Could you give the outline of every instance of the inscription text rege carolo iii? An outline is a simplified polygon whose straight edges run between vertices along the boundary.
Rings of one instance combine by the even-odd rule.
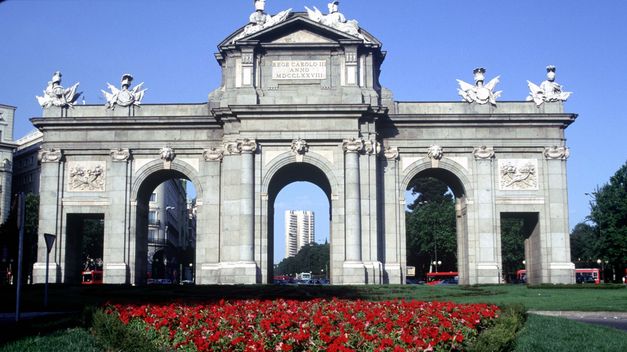
[[[314,80],[326,79],[326,60],[285,60],[283,61],[272,61],[272,79],[276,80],[295,79],[316,79]]]

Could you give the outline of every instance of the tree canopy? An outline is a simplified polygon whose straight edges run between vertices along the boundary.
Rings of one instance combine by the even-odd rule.
[[[310,272],[316,275],[327,275],[329,269],[330,251],[330,245],[327,243],[323,244],[311,243],[302,247],[296,255],[296,256],[283,259],[277,266],[274,271],[274,275],[291,275],[304,272]]]
[[[407,207],[411,210],[406,213],[407,264],[416,266],[416,276],[421,277],[430,270],[430,263],[437,260],[443,263],[438,267],[438,271],[457,271],[457,254],[456,225],[454,199],[445,183],[435,178],[417,178],[412,181],[409,188],[417,198]]]
[[[573,229],[570,236],[571,250],[571,258],[577,267],[582,268],[586,268],[592,266],[596,266],[596,260],[601,258],[598,235],[596,227],[584,222],[577,224]]]
[[[590,220],[596,224],[596,229],[598,237],[598,242],[597,240],[599,259],[607,260],[610,266],[617,272],[622,273],[627,264],[627,161],[610,179],[608,183],[599,188],[593,193],[594,199],[591,203],[591,209]]]

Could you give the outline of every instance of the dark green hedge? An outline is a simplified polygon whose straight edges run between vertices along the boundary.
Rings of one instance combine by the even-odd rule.
[[[527,316],[525,307],[521,305],[517,304],[515,305],[505,306],[501,308],[501,312],[499,316],[489,328],[481,332],[477,340],[468,350],[472,352],[489,352],[512,351],[514,348],[518,332],[524,327]]]

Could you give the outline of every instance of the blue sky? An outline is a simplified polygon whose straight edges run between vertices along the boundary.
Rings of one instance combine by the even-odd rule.
[[[557,65],[557,81],[574,94],[565,105],[566,111],[580,114],[578,120],[565,131],[572,156],[568,159],[570,226],[584,220],[589,211],[587,194],[606,182],[627,159],[626,126],[627,64],[627,1],[543,0],[512,1],[494,0],[457,1],[449,0],[426,1],[408,0],[342,0],[340,10],[347,18],[358,20],[361,26],[381,40],[388,54],[382,68],[381,83],[393,91],[396,101],[458,101],[455,78],[471,82],[473,68],[480,66],[487,68],[486,78],[502,75],[498,90],[503,90],[501,101],[524,100],[527,95],[526,79],[539,84],[544,79],[546,64]],[[206,102],[208,93],[220,84],[220,70],[213,56],[219,42],[246,22],[253,9],[251,0],[178,0],[105,0],[8,0],[0,3],[0,78],[0,103],[16,106],[15,139],[25,135],[32,127],[28,119],[42,114],[34,95],[40,95],[54,71],[61,70],[65,87],[78,82],[88,104],[105,104],[100,91],[109,82],[117,84],[123,73],[131,73],[149,89],[144,99],[144,103],[191,102]],[[288,8],[298,11],[314,6],[326,12],[326,0],[267,0],[267,11],[273,14]]]

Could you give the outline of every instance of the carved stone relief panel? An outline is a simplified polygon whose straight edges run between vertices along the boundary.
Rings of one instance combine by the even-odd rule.
[[[499,186],[500,190],[538,190],[538,164],[537,159],[498,159],[499,177]]]
[[[71,161],[67,163],[68,177],[68,190],[72,192],[100,192],[105,191],[105,173],[106,167],[105,162],[97,161]]]

